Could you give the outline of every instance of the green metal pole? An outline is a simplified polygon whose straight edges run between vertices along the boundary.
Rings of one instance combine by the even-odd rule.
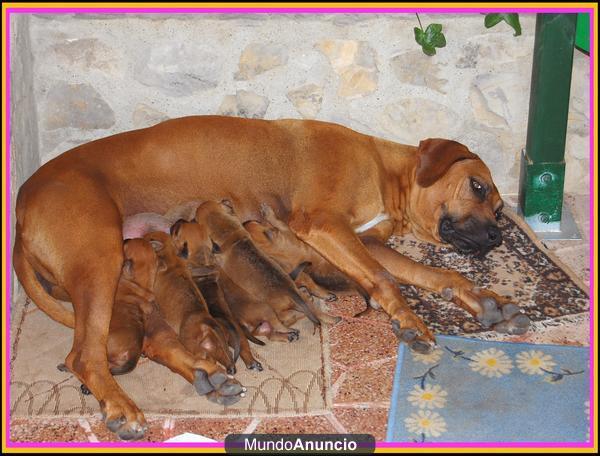
[[[577,14],[537,14],[526,147],[522,154],[519,193],[520,208],[530,226],[537,231],[559,231],[562,211],[565,168],[564,158],[572,67]]]

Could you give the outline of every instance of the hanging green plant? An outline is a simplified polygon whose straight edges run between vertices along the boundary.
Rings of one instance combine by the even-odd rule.
[[[426,55],[431,56],[436,55],[436,48],[442,48],[446,46],[446,40],[442,31],[443,25],[437,23],[429,24],[424,30],[418,14],[415,14],[419,23],[419,27],[414,27],[415,41],[419,44]],[[491,28],[503,21],[507,23],[515,31],[514,36],[521,36],[521,26],[518,13],[490,13],[485,15],[484,24],[486,28]]]
[[[490,13],[486,14],[484,22],[486,28],[490,28],[494,26],[503,21],[513,28],[515,32],[513,36],[517,36],[521,35],[521,27],[519,19],[519,15],[516,13]]]
[[[418,44],[421,45],[423,52],[427,55],[431,56],[436,54],[436,48],[441,48],[446,46],[446,42],[444,34],[442,32],[442,24],[429,24],[424,31],[418,14],[416,14],[420,27],[415,27],[414,29],[415,39]]]

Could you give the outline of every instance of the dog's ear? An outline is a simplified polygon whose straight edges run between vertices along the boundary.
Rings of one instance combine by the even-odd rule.
[[[276,237],[279,231],[275,228],[268,228],[263,231],[265,236],[269,241],[274,242],[274,240]]]
[[[188,245],[187,241],[185,242],[184,242],[182,247],[177,254],[180,257],[184,259],[188,259],[189,255]]]
[[[418,161],[416,172],[416,180],[418,185],[422,187],[427,187],[433,184],[445,174],[452,165],[458,161],[469,159],[480,159],[477,155],[469,151],[467,147],[455,141],[445,139],[431,138],[420,142],[417,153]]]
[[[122,268],[122,272],[125,277],[129,278],[133,277],[133,261],[130,259],[128,259],[124,261]]]
[[[155,239],[151,239],[150,241],[149,239],[150,244],[151,244],[154,251],[157,252],[161,251],[164,247],[164,244],[160,241]]]
[[[230,200],[226,199],[222,199],[220,203],[227,211],[230,215],[235,215],[233,204]]]
[[[183,219],[178,219],[170,228],[170,235],[175,239],[177,239],[179,235],[181,227],[184,223],[187,223],[187,221]]]
[[[163,258],[158,258],[157,261],[157,271],[160,272],[166,271],[168,268],[167,264]]]

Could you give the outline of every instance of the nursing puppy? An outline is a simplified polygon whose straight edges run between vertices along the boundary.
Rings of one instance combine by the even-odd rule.
[[[295,280],[308,288],[313,296],[329,300],[335,299],[335,294],[354,294],[358,292],[364,296],[365,294],[360,287],[336,268],[311,247],[296,236],[283,221],[277,218],[269,204],[263,203],[260,209],[263,220],[261,222],[251,221],[244,223],[245,229],[250,233],[255,244],[272,258],[286,271],[290,273],[296,270],[302,264],[306,265]]]
[[[207,358],[215,360],[225,367],[231,373],[235,371],[235,365],[226,343],[228,337],[210,314],[205,300],[195,285],[185,262],[177,256],[177,251],[169,235],[162,232],[153,232],[145,235],[144,239],[150,242],[157,254],[159,266],[154,289],[157,304],[164,319],[178,335],[184,347],[194,355],[205,353]]]
[[[196,222],[207,227],[218,263],[226,275],[258,300],[268,303],[273,309],[278,318],[284,326],[289,327],[305,314],[317,326],[319,321],[302,298],[292,279],[275,263],[260,251],[253,243],[248,233],[236,217],[230,203],[225,201],[220,203],[209,201],[198,206],[195,218]]]
[[[262,371],[262,365],[254,357],[249,346],[248,339],[258,344],[264,344],[260,340],[253,338],[248,331],[244,331],[227,303],[219,282],[220,273],[212,251],[212,244],[205,226],[179,219],[170,229],[171,235],[178,252],[178,256],[185,260],[195,283],[198,287],[206,302],[210,313],[221,326],[232,335],[236,342],[234,349],[234,362],[240,356],[248,369]]]
[[[325,310],[321,308],[321,303],[326,300],[330,301],[336,299],[336,295],[317,285],[305,271],[311,264],[306,258],[287,248],[288,241],[284,235],[280,235],[279,231],[267,222],[247,221],[243,226],[248,231],[257,247],[282,267],[285,272],[293,279],[298,289],[303,295],[311,310],[320,321],[332,324],[336,323],[341,319],[327,314]],[[292,248],[296,246],[292,240]],[[295,241],[301,244],[300,240]]]
[[[251,349],[242,342],[246,339],[260,345],[265,343],[252,336],[264,336],[273,341],[287,341],[291,342],[298,339],[300,333],[295,329],[286,327],[278,319],[273,309],[265,302],[256,298],[237,284],[217,265],[215,256],[212,252],[213,243],[209,236],[207,226],[193,222],[187,222],[180,220],[172,228],[172,235],[180,256],[187,256],[191,274],[197,284],[203,288],[211,282],[217,282],[218,287],[222,292],[224,303],[219,295],[211,291],[219,300],[208,310],[219,312],[224,312],[223,308],[228,307],[234,319],[243,330],[243,335],[241,347],[241,355],[248,367],[252,366]]]

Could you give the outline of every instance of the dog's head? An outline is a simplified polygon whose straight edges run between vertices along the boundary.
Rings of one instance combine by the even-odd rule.
[[[235,214],[232,203],[228,200],[222,200],[221,202],[211,201],[204,202],[197,208],[195,216],[195,221],[203,226],[207,227],[210,238],[213,243],[214,250],[218,253],[221,245],[231,236],[236,234],[245,233],[243,226]]]
[[[187,261],[192,267],[201,268],[199,267],[211,268],[215,266],[215,259],[213,253],[213,243],[209,234],[208,229],[205,225],[187,221],[180,219],[171,227],[170,232],[179,256]]]
[[[151,244],[143,239],[137,238],[125,240],[123,248],[125,260],[123,264],[122,272],[123,276],[145,288],[150,290],[153,288],[158,265],[156,254]]]
[[[416,236],[428,241],[450,244],[462,253],[472,253],[482,257],[493,248],[502,244],[502,236],[497,223],[503,207],[503,202],[493,181],[489,170],[477,155],[469,151],[467,147],[457,142],[443,139],[428,139],[420,142],[418,149],[415,182],[410,195],[410,219],[413,231]]]

